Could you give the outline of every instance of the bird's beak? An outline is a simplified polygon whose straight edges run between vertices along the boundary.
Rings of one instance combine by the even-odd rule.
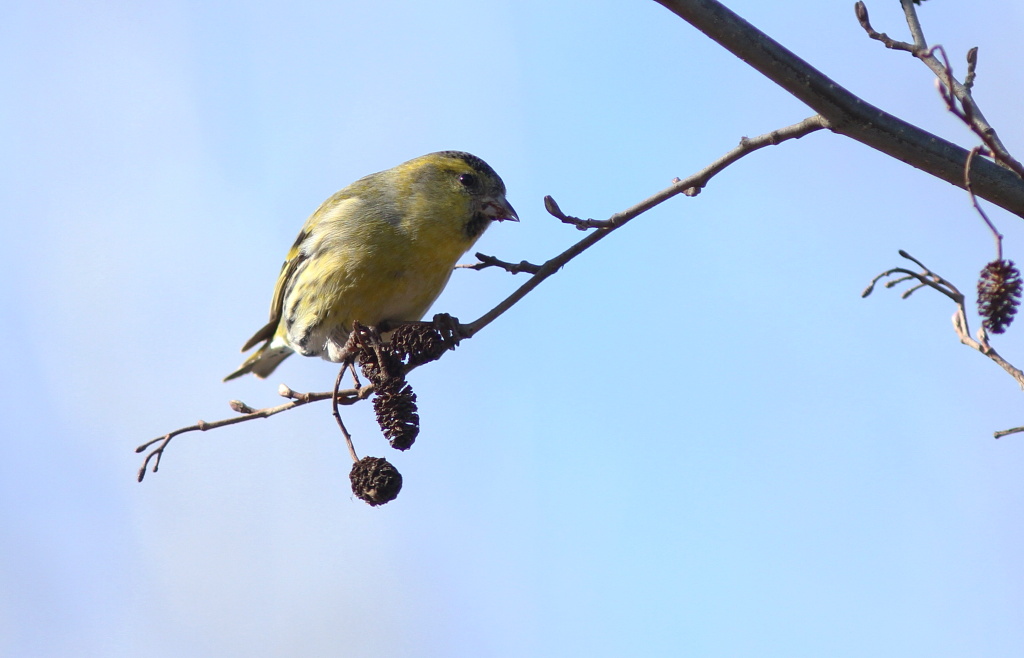
[[[517,214],[503,195],[497,197],[485,199],[483,205],[483,214],[495,221],[519,221]]]

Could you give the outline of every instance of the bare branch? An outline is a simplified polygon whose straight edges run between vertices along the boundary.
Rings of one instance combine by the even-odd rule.
[[[980,152],[984,150],[984,147],[975,147],[971,151],[965,166],[965,186],[969,194],[972,205],[988,227],[993,235],[995,240],[996,252],[996,260],[1002,260],[1003,256],[1002,245],[1004,236],[1000,233],[981,207],[974,193],[971,181],[971,164],[975,156]]]
[[[466,337],[471,337],[504,313],[527,294],[571,260],[618,228],[640,214],[679,194],[694,195],[715,175],[737,160],[765,146],[778,144],[789,139],[795,139],[828,126],[820,116],[812,116],[796,124],[750,139],[744,138],[738,146],[699,172],[684,179],[676,179],[672,185],[627,209],[611,216],[605,222],[605,227],[595,230],[565,251],[541,265],[539,270],[517,290],[491,310],[470,324],[462,326]]]
[[[998,439],[1008,435],[1024,432],[1024,427],[1017,427],[1013,428],[994,432],[994,438]]]
[[[561,221],[574,226],[580,230],[586,230],[594,228],[610,228],[613,226],[606,220],[582,219],[575,217],[566,215],[551,196],[545,196],[544,201],[545,208],[547,212]]]
[[[560,254],[539,266],[523,262],[516,266],[478,253],[479,266],[464,266],[475,269],[496,265],[512,272],[523,271],[533,274],[523,285],[492,309],[472,323],[462,324],[446,315],[448,323],[444,323],[444,318],[436,317],[433,323],[416,322],[400,324],[436,326],[440,321],[456,340],[472,337],[515,304],[547,278],[595,243],[640,214],[679,194],[693,196],[715,175],[744,156],[766,146],[779,144],[827,127],[826,122],[816,115],[798,123],[751,139],[743,138],[738,146],[699,172],[685,179],[675,179],[671,186],[637,204],[598,223],[600,227]],[[174,431],[140,445],[135,452],[142,452],[157,444],[156,448],[148,453],[138,475],[140,483],[152,461],[152,472],[157,472],[162,454],[171,440],[178,435],[195,431],[204,431],[251,420],[269,417],[311,402],[333,399],[335,417],[345,437],[353,460],[359,462],[354,447],[337,409],[337,404],[348,405],[369,397],[375,390],[374,384],[360,385],[356,376],[356,388],[338,391],[346,366],[344,364],[336,379],[334,391],[315,393],[296,393],[282,383],[278,393],[292,401],[273,407],[255,409],[237,400],[230,401],[231,409],[243,415],[208,423],[204,421]],[[549,209],[558,207],[552,198],[546,197],[545,204]],[[343,355],[355,354],[347,343]],[[406,373],[417,366],[409,363]],[[395,327],[382,327],[390,331]]]
[[[963,187],[963,169],[968,151],[897,118],[867,103],[804,61],[715,0],[655,0],[688,22],[810,107],[824,118],[832,131],[856,140],[959,187]],[[1012,172],[991,162],[981,160],[976,162],[972,178],[977,195],[1019,216],[1024,217],[1024,182]]]
[[[1024,179],[1024,165],[1012,157],[995,132],[981,113],[980,109],[974,101],[968,86],[960,84],[954,77],[950,63],[943,47],[939,45],[928,50],[922,60],[927,62],[934,61],[939,68],[940,74],[936,81],[940,93],[949,111],[956,116],[981,139],[987,148],[985,154],[993,157],[998,162]],[[976,65],[977,48],[973,48],[968,55],[969,76],[973,87],[974,67],[971,62],[971,54]],[[935,53],[941,55],[941,62],[935,57]]]
[[[901,0],[901,5],[904,11],[908,25],[915,45],[918,50],[927,48],[927,40],[925,39],[921,25],[917,15],[916,8],[913,0]]]
[[[973,88],[974,81],[976,76],[976,70],[978,51],[978,47],[972,47],[968,52],[966,57],[968,64],[968,72],[962,85],[969,91]]]
[[[756,150],[769,146],[777,145],[790,139],[798,139],[806,135],[821,129],[832,129],[830,122],[824,117],[820,115],[813,115],[795,124],[769,132],[754,138],[742,137],[738,146],[685,181],[675,179],[673,188],[684,188],[682,192],[688,196],[696,196],[712,177],[741,158]]]
[[[163,452],[172,439],[182,434],[197,431],[205,431],[262,418],[267,418],[309,403],[332,398],[332,392],[312,393],[296,393],[283,384],[279,388],[279,394],[292,400],[281,405],[254,410],[240,401],[231,401],[232,410],[242,411],[242,415],[211,422],[200,420],[196,424],[180,428],[138,446],[135,451],[139,454],[156,444],[160,444],[146,455],[144,462],[138,473],[137,481],[142,482],[151,460],[153,464],[152,472],[157,472]],[[367,397],[373,392],[373,387],[369,385],[358,389],[338,391],[338,404],[349,405]]]
[[[485,254],[478,252],[475,255],[479,262],[471,264],[462,264],[454,266],[457,268],[463,268],[476,270],[480,270],[490,267],[498,267],[512,274],[516,274],[523,272],[535,274],[541,267],[524,260],[517,264],[506,262]]]
[[[1009,363],[988,343],[987,334],[984,329],[980,329],[978,338],[971,337],[966,312],[965,297],[953,284],[925,266],[920,261],[901,250],[900,255],[923,268],[921,272],[915,272],[902,268],[894,268],[876,276],[862,294],[862,298],[868,296],[878,281],[897,273],[907,275],[897,280],[901,282],[913,279],[919,283],[914,289],[927,286],[943,294],[955,303],[956,310],[952,318],[954,329],[961,343],[981,353],[998,365],[1013,378],[1024,389],[1024,372]],[[996,439],[1001,435],[997,431]]]
[[[867,9],[864,2],[858,1],[855,5],[855,12],[860,24],[870,38],[880,41],[889,49],[900,50],[914,53],[916,49],[915,44],[899,41],[891,38],[886,34],[875,31],[870,23]]]
[[[354,376],[356,376],[354,367],[351,361],[346,360],[342,365],[337,376],[331,397],[332,401],[332,409],[333,415],[343,435],[351,457],[354,463],[359,462],[359,458],[355,450],[351,436],[346,427],[340,415],[339,408],[339,391],[342,379],[347,369],[351,368]]]
[[[910,52],[928,66],[935,74],[941,83],[940,90],[948,109],[964,122],[983,142],[997,161],[1024,178],[1024,166],[1011,156],[973,98],[971,91],[975,80],[978,54],[978,47],[972,47],[967,54],[968,71],[964,82],[960,83],[953,75],[951,66],[942,46],[929,47],[923,33],[913,0],[900,0],[914,41],[913,44],[894,40],[875,31],[870,24],[866,7],[863,2],[858,1],[854,7],[859,22],[871,38],[881,41],[888,48]],[[941,60],[936,56],[936,52],[941,56]]]

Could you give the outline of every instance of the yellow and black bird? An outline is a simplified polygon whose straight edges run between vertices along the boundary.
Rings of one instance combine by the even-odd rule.
[[[309,217],[286,258],[276,285],[268,322],[242,347],[243,352],[263,343],[237,370],[226,377],[225,382],[250,372],[261,378],[269,376],[280,362],[293,352],[339,362],[354,321],[372,327],[382,323],[420,320],[448,282],[457,260],[472,246],[493,220],[519,220],[505,196],[505,185],[495,171],[481,159],[466,152],[444,151],[429,154],[358,180],[330,197]]]

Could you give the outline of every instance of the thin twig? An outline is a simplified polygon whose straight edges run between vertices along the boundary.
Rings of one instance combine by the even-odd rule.
[[[953,76],[950,63],[943,47],[937,45],[931,49],[932,54],[931,59],[938,61],[934,56],[935,51],[942,56],[942,72],[948,91],[940,90],[948,110],[968,126],[984,143],[989,156],[1024,179],[1024,166],[1010,154],[999,138],[994,129],[988,124],[974,100],[969,87],[965,84],[961,85]],[[969,77],[972,85],[977,56],[977,48],[973,48],[968,55]],[[958,108],[954,98],[961,103]]]
[[[545,262],[533,276],[503,301],[475,321],[463,326],[465,337],[471,337],[509,309],[527,294],[571,260],[632,219],[678,194],[695,195],[707,184],[712,177],[741,158],[765,146],[779,144],[790,139],[795,139],[828,127],[828,123],[820,115],[814,115],[790,126],[773,131],[752,139],[744,138],[738,146],[699,172],[681,180],[677,179],[672,185],[627,209],[613,215],[607,220],[606,227],[595,230],[557,256]]]
[[[904,268],[893,268],[875,277],[862,294],[862,298],[868,296],[878,281],[896,273],[907,275],[922,284],[940,292],[952,300],[957,306],[952,318],[954,329],[961,343],[986,356],[1014,378],[1020,386],[1024,389],[1024,372],[1009,363],[988,343],[987,334],[982,327],[977,338],[971,336],[967,318],[965,297],[953,284],[925,266],[921,262],[901,249],[900,255],[923,268],[921,273],[913,272]],[[902,281],[908,280],[908,277],[902,277]]]
[[[969,194],[972,205],[987,225],[994,237],[996,249],[996,260],[1002,260],[1003,256],[1002,246],[1004,237],[998,230],[981,207],[974,193],[971,181],[970,167],[974,157],[985,148],[978,145],[970,151],[965,168],[965,186]]]
[[[887,48],[909,52],[931,69],[941,83],[940,90],[948,109],[965,123],[986,145],[995,160],[1024,179],[1024,166],[1011,156],[973,98],[971,91],[975,80],[978,50],[975,46],[967,53],[968,73],[962,85],[954,76],[948,58],[942,46],[929,47],[925,38],[912,0],[900,0],[913,40],[913,44],[891,39],[886,34],[875,31],[868,19],[867,9],[863,2],[856,2],[855,10],[859,22],[869,37],[883,43]]]
[[[901,296],[905,299],[913,292],[924,286],[930,287],[948,297],[957,304],[963,300],[963,295],[950,284],[940,279],[935,279],[931,272],[919,273],[898,267],[886,271],[876,276],[865,290],[861,294],[862,298],[870,295],[879,280],[896,274],[906,275],[898,279],[887,282],[884,286],[889,289],[910,280],[915,280],[919,283]]]
[[[463,268],[476,270],[480,270],[490,267],[498,267],[512,274],[516,274],[523,272],[535,274],[541,267],[524,260],[517,264],[502,261],[492,256],[477,252],[475,255],[479,262],[471,264],[462,264],[456,265],[456,268]]]
[[[876,32],[871,24],[866,6],[863,1],[858,1],[855,5],[855,11],[858,21],[869,37],[879,41],[889,49],[900,50],[914,53],[916,49],[915,44],[905,42],[893,39],[885,33]]]
[[[937,45],[927,50],[924,57],[937,60],[935,53],[940,54],[942,62],[935,82],[938,90],[946,105],[947,109],[970,127],[973,116],[973,109],[966,103],[957,104],[958,98],[955,91],[955,87],[959,84],[954,76],[950,62],[943,46]]]
[[[342,365],[339,371],[332,393],[332,411],[334,416],[346,442],[351,457],[354,463],[359,461],[351,436],[346,427],[340,415],[338,398],[341,381],[346,370],[350,367],[355,372],[354,362],[346,361]]]
[[[921,25],[917,15],[916,8],[913,0],[901,0],[901,4],[915,45],[918,50],[927,48],[927,40],[925,39]]]
[[[142,481],[151,462],[153,463],[152,472],[157,472],[163,452],[172,439],[183,434],[196,431],[206,431],[260,418],[267,418],[309,403],[333,398],[333,392],[297,393],[283,384],[279,387],[279,394],[290,399],[290,401],[277,406],[253,410],[234,417],[211,422],[200,420],[195,424],[177,429],[164,435],[151,440],[137,447],[135,451],[141,453],[156,444],[160,444],[146,455],[144,462],[138,473],[138,482]],[[350,389],[339,391],[337,397],[339,404],[349,405],[367,397],[373,392],[372,384],[358,389]],[[244,408],[253,409],[246,404]]]
[[[612,226],[609,220],[582,219],[577,217],[566,215],[551,196],[546,196],[544,199],[545,208],[547,212],[561,221],[574,226],[579,230],[587,230],[595,228],[611,228]]]
[[[966,57],[968,65],[968,71],[964,81],[963,85],[969,92],[973,87],[976,75],[976,70],[978,54],[978,47],[972,47],[968,52]]]

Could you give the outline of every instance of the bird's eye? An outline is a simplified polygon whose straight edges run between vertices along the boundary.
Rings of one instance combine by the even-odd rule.
[[[473,190],[477,188],[478,184],[478,180],[476,176],[472,174],[468,173],[464,173],[459,175],[458,179],[461,184],[469,190]]]

